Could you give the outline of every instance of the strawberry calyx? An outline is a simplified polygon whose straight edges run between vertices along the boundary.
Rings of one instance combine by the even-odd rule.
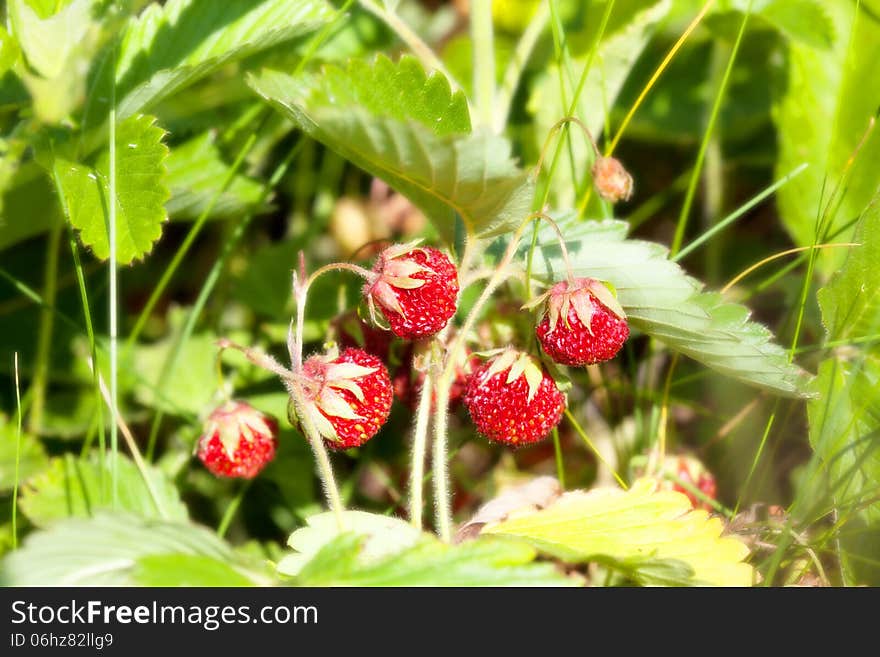
[[[500,373],[507,371],[507,376],[505,380],[506,385],[512,384],[522,376],[526,379],[528,386],[527,402],[531,402],[537,393],[543,377],[543,371],[540,362],[534,357],[524,352],[519,351],[512,348],[507,348],[491,362],[486,378],[490,378]]]
[[[426,279],[414,278],[414,274],[426,272],[430,273],[432,270],[412,260],[402,258],[414,251],[421,240],[417,240],[406,244],[394,245],[384,250],[379,256],[376,267],[364,287],[364,291],[368,301],[371,318],[376,322],[375,302],[378,301],[380,305],[405,317],[405,312],[394,289],[418,289],[427,283]]]
[[[265,415],[246,403],[233,401],[227,401],[210,415],[206,423],[204,432],[206,436],[217,436],[228,458],[233,461],[242,439],[252,444],[259,436],[273,436],[277,430],[277,425]]]
[[[549,334],[555,330],[561,317],[567,329],[571,327],[568,318],[570,309],[573,308],[578,319],[592,336],[592,320],[594,308],[590,297],[594,298],[620,319],[626,319],[626,314],[616,297],[607,284],[592,278],[575,278],[567,281],[561,281],[555,284],[546,292],[531,302],[523,306],[524,309],[533,308],[546,302],[546,312],[550,324]]]

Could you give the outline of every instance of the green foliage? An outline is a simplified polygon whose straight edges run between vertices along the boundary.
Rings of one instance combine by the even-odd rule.
[[[247,563],[216,535],[202,527],[184,522],[171,522],[144,518],[124,513],[102,513],[90,518],[74,518],[57,522],[49,528],[29,535],[21,549],[7,556],[0,564],[0,583],[6,586],[107,586],[111,585],[132,586],[140,582],[139,578],[154,578],[155,561],[147,561],[145,567],[138,562],[145,557],[168,555],[187,555],[202,556],[217,562],[239,566],[247,574]],[[224,585],[231,584],[229,574],[208,566],[203,561],[200,565],[202,576],[223,577]]]
[[[617,23],[618,31],[611,24],[596,48],[590,63],[589,49],[564,62],[562,75],[558,64],[552,64],[539,74],[532,86],[527,108],[534,118],[536,148],[540,149],[554,124],[567,115],[577,85],[589,61],[590,68],[576,107],[575,115],[585,123],[597,140],[601,134],[607,115],[639,55],[648,43],[658,23],[670,9],[670,0],[639,2],[625,22]],[[551,204],[557,207],[574,207],[576,200],[577,190],[586,176],[593,157],[592,150],[578,130],[572,126],[570,130],[570,151],[568,145],[563,151],[563,157],[551,182]],[[597,24],[602,13],[594,10],[592,14]],[[564,87],[565,106],[560,86]],[[572,165],[577,175],[572,176]],[[595,35],[590,34],[589,39],[595,39]],[[613,12],[619,15],[619,8]],[[569,158],[574,162],[570,167]]]
[[[87,458],[75,458],[69,455],[51,460],[47,469],[27,480],[21,491],[20,508],[32,523],[43,528],[62,518],[94,516],[99,510],[112,508],[112,465],[110,456],[102,457],[93,451]],[[117,466],[117,508],[145,518],[160,518],[184,521],[188,518],[188,513],[173,482],[161,471],[151,466],[147,467],[146,474],[150,480],[150,487],[146,484],[141,473],[133,462],[123,455],[119,455]]]
[[[72,0],[25,0],[26,4],[35,12],[40,19],[46,19],[56,14],[72,2]]]
[[[451,93],[448,82],[438,72],[429,76],[408,56],[395,65],[381,55],[371,65],[354,59],[345,69],[327,65],[322,75],[297,78],[269,70],[248,80],[254,90],[311,136],[370,173],[386,181],[423,210],[448,242],[454,239],[456,217],[460,217],[470,235],[489,236],[515,227],[527,215],[533,187],[524,173],[512,161],[509,141],[484,132],[468,133],[470,125],[463,96]],[[349,100],[364,101],[365,107],[349,104]]]
[[[771,332],[762,325],[749,320],[749,310],[741,305],[725,302],[720,294],[704,292],[702,283],[689,276],[676,264],[668,260],[668,250],[659,244],[626,238],[628,227],[624,222],[608,220],[571,223],[563,219],[564,233],[574,275],[608,281],[614,286],[631,325],[659,340],[668,346],[734,379],[787,396],[803,396],[808,377],[800,368],[790,363],[786,352],[773,341]],[[564,277],[565,267],[556,235],[549,227],[542,227],[533,264],[533,275],[545,286]]]
[[[231,170],[216,144],[214,133],[205,132],[173,148],[166,161],[168,185],[171,191],[171,197],[165,205],[166,210],[170,217],[177,220],[195,219],[205,211],[212,200],[229,180]],[[228,217],[255,207],[262,196],[263,188],[257,181],[237,173],[228,184],[227,188],[214,202],[209,216],[213,218]]]
[[[880,571],[873,559],[880,547],[880,502],[874,501],[866,505],[863,500],[876,500],[880,478],[880,345],[880,273],[876,267],[880,255],[880,208],[875,204],[866,211],[856,229],[855,239],[862,246],[852,248],[842,268],[818,294],[823,321],[827,329],[827,342],[834,345],[830,356],[822,362],[814,388],[821,396],[809,404],[810,441],[822,469],[824,483],[841,519],[840,540],[848,583],[880,582]],[[864,344],[862,352],[853,348]]]
[[[108,114],[110,91],[115,77],[119,116],[125,118],[150,107],[164,98],[180,91],[224,65],[282,43],[317,28],[332,15],[332,9],[322,0],[306,0],[295,2],[284,0],[231,0],[221,3],[210,0],[171,0],[163,5],[154,2],[137,17],[132,19],[121,37],[115,68],[105,59],[90,95],[93,101],[86,111],[86,125],[99,126]],[[110,49],[104,57],[113,56]]]
[[[128,264],[147,255],[160,235],[167,216],[163,205],[169,196],[165,181],[166,176],[165,161],[169,151],[162,142],[165,132],[155,125],[156,118],[146,115],[138,115],[121,122],[116,130],[116,178],[115,197],[111,196],[109,152],[102,153],[93,167],[60,159],[55,160],[54,172],[62,193],[67,215],[73,226],[79,230],[80,238],[100,260],[108,258],[110,251],[109,235],[110,205],[116,205],[116,246],[118,263]]]
[[[144,586],[175,587],[191,586],[206,587],[233,587],[254,586],[255,580],[246,576],[227,562],[210,556],[189,554],[152,554],[138,558],[132,576],[138,585]]]
[[[832,49],[817,49],[802,43],[791,43],[789,50],[788,82],[774,113],[779,135],[779,155],[776,172],[786,172],[805,161],[811,165],[805,173],[780,190],[777,200],[782,220],[797,245],[809,245],[824,238],[825,229],[830,236],[844,230],[835,241],[847,241],[852,234],[852,228],[842,230],[865,206],[880,185],[880,175],[875,164],[880,154],[880,135],[876,130],[864,145],[844,184],[845,192],[820,230],[818,221],[824,217],[832,191],[841,183],[847,163],[863,136],[880,103],[880,85],[865,82],[875,77],[874,63],[880,56],[880,22],[863,11],[856,16],[856,2],[824,3],[823,10],[833,19],[835,40]],[[834,272],[844,257],[838,253],[818,261],[818,266],[827,273]]]
[[[0,26],[0,77],[6,73],[12,66],[18,58],[20,54],[20,50],[16,41],[6,30],[1,24]]]

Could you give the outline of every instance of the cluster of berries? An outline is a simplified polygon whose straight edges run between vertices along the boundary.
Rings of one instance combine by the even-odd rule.
[[[565,410],[565,397],[540,359],[509,346],[494,352],[486,362],[472,366],[474,355],[466,354],[451,393],[462,398],[478,431],[492,442],[517,447],[544,440],[559,422]],[[361,446],[378,432],[389,415],[395,388],[408,389],[396,376],[394,383],[383,360],[361,347],[349,346],[340,353],[333,352],[309,357],[294,375],[303,398],[294,413],[298,422],[309,421],[330,449],[344,449]],[[373,323],[386,326],[394,336],[414,342],[440,333],[456,313],[459,289],[458,272],[449,257],[435,248],[409,244],[391,246],[380,253],[362,288]],[[613,293],[600,280],[568,277],[526,307],[544,306],[535,333],[546,355],[557,363],[578,368],[613,358],[629,335],[625,314]],[[212,413],[198,447],[198,456],[214,474],[252,478],[275,454],[277,424],[243,403],[230,402]],[[387,354],[387,341],[373,340]],[[413,371],[402,367],[408,380]]]

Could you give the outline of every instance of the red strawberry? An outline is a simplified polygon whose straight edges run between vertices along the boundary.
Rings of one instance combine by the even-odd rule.
[[[616,355],[629,335],[629,330],[623,310],[615,297],[605,285],[596,279],[579,278],[557,283],[535,302],[547,300],[546,310],[542,320],[536,328],[536,334],[545,352],[557,363],[573,366],[583,366],[611,359]]]
[[[535,357],[509,349],[478,367],[471,376],[464,400],[478,431],[492,441],[516,447],[537,442],[545,438],[560,421],[565,407],[565,397],[557,388],[554,380]]]
[[[377,433],[388,417],[393,397],[390,377],[382,361],[375,356],[357,348],[348,348],[340,356],[326,355],[313,356],[306,360],[299,380],[305,395],[305,409],[295,409],[307,413],[328,447],[337,450],[357,447],[365,443]]]
[[[717,484],[713,475],[700,460],[693,456],[687,455],[683,455],[670,458],[664,463],[660,488],[664,490],[674,490],[686,495],[694,508],[702,508],[712,512],[713,506],[701,498],[681,483],[687,484],[698,490],[711,500],[717,500]]]
[[[459,287],[456,268],[449,258],[437,249],[429,247],[418,247],[412,244],[390,246],[381,253],[373,268],[373,278],[366,283],[363,290],[370,306],[371,315],[375,318],[376,303],[388,322],[391,330],[397,336],[408,339],[424,338],[433,335],[445,327],[450,318],[455,314]]]
[[[203,434],[199,440],[197,448],[197,455],[209,471],[217,476],[230,477],[253,478],[274,458],[277,445],[278,424],[275,419],[265,415],[244,402],[229,401],[213,411],[206,421]]]

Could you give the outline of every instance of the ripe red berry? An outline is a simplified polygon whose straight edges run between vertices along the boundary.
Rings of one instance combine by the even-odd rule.
[[[371,313],[375,318],[375,308],[377,304],[394,334],[405,339],[424,338],[433,335],[445,327],[450,318],[455,314],[459,287],[456,268],[449,258],[439,250],[429,247],[417,247],[412,244],[390,246],[380,254],[373,268],[374,277],[366,283],[363,290],[370,306]]]
[[[545,352],[557,363],[573,366],[583,366],[609,360],[616,355],[629,335],[629,330],[623,310],[615,297],[605,285],[597,280],[586,277],[557,283],[540,300],[547,299],[544,316],[536,328],[536,334]]]
[[[517,447],[537,442],[545,438],[560,421],[565,407],[565,397],[557,388],[554,380],[537,360],[530,355],[509,349],[475,369],[470,378],[464,400],[478,431],[491,441]]]
[[[300,379],[305,398],[305,409],[293,409],[298,412],[307,413],[327,446],[332,449],[346,449],[362,445],[375,435],[386,421],[390,411],[393,396],[390,378],[387,369],[379,358],[360,349],[348,348],[340,355],[315,355],[305,361]],[[297,422],[297,417],[291,416],[292,422]]]
[[[694,508],[700,508],[710,511],[714,510],[712,505],[695,494],[689,487],[696,488],[707,498],[713,500],[717,500],[717,484],[714,476],[700,460],[690,455],[681,455],[676,457],[670,457],[665,461],[661,475],[662,479],[659,487],[663,490],[672,490],[682,493],[687,496]]]
[[[253,478],[274,458],[277,446],[278,423],[275,419],[263,414],[245,402],[229,401],[213,411],[206,421],[203,433],[198,442],[197,455],[209,471],[217,476],[228,477]]]

